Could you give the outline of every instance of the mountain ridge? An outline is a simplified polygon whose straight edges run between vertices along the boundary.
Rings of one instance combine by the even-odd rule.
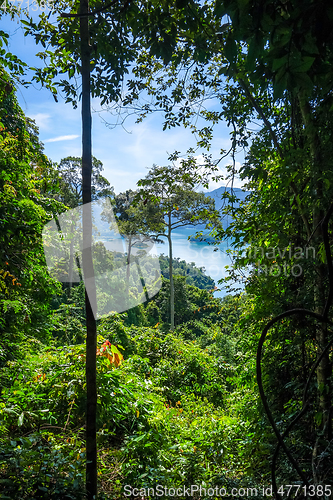
[[[244,201],[246,197],[252,192],[244,190],[241,188],[233,188],[226,186],[221,186],[211,191],[205,192],[204,194],[214,199],[215,203],[215,208],[220,211],[223,206],[228,203],[228,200],[221,197],[226,192],[234,194],[238,200],[233,203],[234,207],[238,207],[240,203]],[[184,226],[184,229],[191,229],[196,232],[201,231],[206,231],[206,235],[208,235],[208,232],[204,224],[199,224],[194,226],[190,225]],[[223,228],[226,229],[231,222],[232,218],[231,216],[227,216],[222,222]],[[215,241],[211,236],[206,236],[205,240],[211,242]],[[191,236],[190,241],[194,241],[197,239],[193,236]]]

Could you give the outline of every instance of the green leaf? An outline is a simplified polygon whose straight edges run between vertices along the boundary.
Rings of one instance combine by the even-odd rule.
[[[259,55],[259,46],[255,37],[250,42],[248,49],[248,53],[246,61],[246,68],[248,71],[252,71],[255,69],[256,61],[256,60]]]
[[[219,19],[220,19],[226,14],[226,10],[224,2],[221,0],[216,0],[214,8],[214,15]]]
[[[298,87],[308,89],[310,90],[313,86],[313,82],[308,74],[304,73],[296,73],[292,75],[292,81],[291,79],[292,85],[293,85],[297,88]]]
[[[315,57],[307,56],[302,58],[300,63],[298,63],[292,64],[292,68],[293,72],[300,73],[306,72],[310,69],[312,65],[315,60]]]
[[[285,64],[286,64],[288,60],[288,56],[286,55],[281,58],[275,59],[273,60],[272,69],[273,71],[277,71],[278,70]]]
[[[237,55],[237,45],[233,37],[229,33],[224,47],[225,56],[228,59],[230,63],[234,63],[236,61]]]

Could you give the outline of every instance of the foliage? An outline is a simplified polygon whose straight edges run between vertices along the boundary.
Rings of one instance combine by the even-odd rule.
[[[3,90],[4,85],[6,93],[10,93],[13,88],[13,80],[24,84],[22,77],[24,74],[27,64],[21,60],[14,54],[7,50],[8,44],[9,34],[0,29],[0,49],[1,85],[1,93]],[[14,4],[11,10],[12,20],[14,17],[17,13],[17,8]],[[4,11],[2,8],[1,11],[0,16],[4,15]],[[6,14],[6,8],[5,11]],[[2,101],[2,95],[1,98]]]
[[[209,163],[202,167],[198,166],[195,159],[191,157],[186,161],[182,159],[180,167],[173,166],[161,167],[155,165],[149,172],[146,177],[138,182],[138,186],[142,186],[137,197],[143,199],[154,203],[160,219],[161,232],[155,236],[164,236],[168,239],[169,253],[170,307],[170,327],[173,331],[175,324],[175,302],[174,298],[175,292],[173,280],[172,232],[176,229],[189,225],[196,225],[200,223],[205,223],[207,227],[212,227],[213,222],[218,224],[219,215],[215,208],[214,200],[193,190],[201,184],[207,186],[208,180],[217,168]]]
[[[269,402],[272,419],[299,466],[301,479],[314,484],[331,483],[332,352],[330,327],[322,328],[312,320],[306,321],[304,307],[314,312],[328,324],[332,284],[331,241],[332,184],[332,7],[326,1],[246,2],[219,0],[212,2],[126,2],[121,9],[115,1],[90,17],[92,94],[107,102],[120,98],[128,65],[135,61],[134,80],[129,78],[125,103],[132,104],[142,91],[154,99],[144,107],[140,118],[155,108],[165,111],[165,128],[183,124],[199,134],[198,146],[210,148],[214,125],[224,119],[231,128],[233,165],[229,167],[229,180],[234,181],[236,148],[248,148],[239,174],[252,193],[236,208],[234,193],[226,193],[223,213],[234,216],[229,229],[215,228],[216,237],[232,236],[237,254],[231,278],[246,268],[246,295],[219,301],[208,292],[186,284],[185,268],[173,281],[171,231],[184,223],[218,225],[211,203],[193,188],[207,184],[208,174],[216,175],[218,162],[206,157],[206,167],[200,170],[192,153],[179,167],[155,167],[141,183],[140,211],[151,208],[167,231],[170,249],[168,278],[156,298],[121,315],[114,314],[99,323],[98,368],[98,416],[101,489],[121,499],[120,483],[145,488],[160,483],[171,486],[194,484],[252,485],[271,480],[295,484],[295,472],[284,451],[279,451],[262,406],[255,381],[255,355],[264,323],[286,310],[298,313],[275,323],[267,335],[257,372],[262,374],[263,403]],[[43,153],[34,124],[26,120],[16,102],[10,79],[2,69],[0,87],[1,103],[0,246],[1,346],[1,481],[11,498],[17,494],[41,497],[48,486],[50,495],[75,498],[81,483],[69,484],[71,468],[80,479],[85,399],[82,288],[75,287],[67,297],[53,299],[56,312],[49,312],[48,301],[56,288],[45,272],[40,239],[41,226],[64,207],[54,202],[59,192],[57,176]],[[46,50],[40,56],[50,64],[36,72],[35,79],[49,87],[55,96],[60,86],[75,106],[79,94],[70,79],[81,71],[77,17],[58,17],[58,27],[42,13],[38,21],[31,19],[24,24]],[[23,72],[23,64],[3,49],[0,63],[18,74]],[[119,211],[125,233],[133,221],[136,232],[141,222],[137,212]],[[195,115],[207,121],[201,129],[191,121]],[[214,98],[214,110],[202,105],[206,98]],[[108,462],[116,469],[111,481],[106,472]],[[170,314],[172,330],[176,317],[177,329],[170,333],[166,325]],[[305,251],[310,242],[315,250],[309,259]],[[291,272],[296,264],[302,269],[298,276]],[[67,73],[67,78],[58,82],[53,79]],[[69,203],[77,194],[73,188]],[[102,8],[93,2],[90,9]],[[78,3],[69,6],[77,12]],[[73,443],[68,435],[77,435]],[[65,6],[59,3],[57,13]]]
[[[75,208],[82,203],[82,158],[70,156],[62,159],[57,167],[60,179],[60,187],[58,197],[59,201],[71,208]],[[109,196],[113,196],[113,189],[106,178],[102,176],[103,165],[101,161],[93,157],[92,160],[92,201]]]
[[[194,327],[194,323],[185,323],[173,333],[166,334],[157,326],[126,326],[127,313],[115,314],[99,322],[98,352],[104,353],[103,347],[109,344],[116,345],[125,358],[118,368],[112,367],[106,356],[97,356],[98,370],[98,454],[100,466],[99,487],[113,498],[121,498],[122,485],[130,484],[134,487],[147,487],[157,483],[169,486],[188,484],[210,484],[236,485],[234,477],[249,469],[254,475],[257,462],[248,461],[247,452],[260,446],[253,438],[257,414],[254,407],[249,421],[247,401],[256,397],[253,382],[253,363],[246,344],[242,346],[245,338],[239,329],[239,341],[234,336],[246,305],[231,297],[216,302],[215,311],[208,309],[198,322],[196,337],[184,338]],[[10,482],[14,473],[20,483],[18,492],[24,491],[26,495],[42,495],[45,487],[55,498],[83,498],[80,489],[84,480],[84,457],[85,349],[84,344],[55,347],[39,344],[33,352],[26,348],[24,362],[20,360],[8,362],[1,374],[2,393],[1,397],[2,461],[1,476],[10,496],[14,490]],[[194,290],[209,297],[208,292],[188,286],[195,298]],[[221,318],[218,323],[209,319],[209,313]],[[56,313],[66,317],[66,307]],[[244,384],[249,387],[244,401]],[[114,475],[110,476],[110,466],[114,467]],[[259,447],[263,457],[267,451]],[[244,371],[244,360],[249,366]],[[70,470],[77,481],[73,481]]]
[[[49,162],[43,153],[43,148],[35,134],[35,128],[32,122],[27,120],[18,104],[8,76],[2,71],[2,78],[9,83],[1,88],[1,120],[0,187],[0,300],[1,318],[0,322],[1,338],[1,362],[13,357],[15,351],[19,350],[19,345],[32,324],[34,329],[34,336],[40,338],[47,333],[43,319],[48,302],[57,289],[56,285],[50,278],[46,270],[41,238],[42,227],[52,216],[55,212],[63,209],[61,204],[51,200],[43,194],[44,172],[48,170]]]
[[[140,235],[148,238],[152,232],[158,232],[161,226],[159,214],[154,205],[148,202],[148,201],[139,207],[134,203],[138,193],[132,190],[128,190],[124,193],[120,193],[115,196],[115,200],[114,210],[120,234],[127,238],[132,237],[134,246],[137,239],[140,241],[137,237]]]
[[[51,433],[37,433],[32,433],[27,437],[20,437],[0,446],[0,483],[2,487],[1,499],[27,499],[48,498],[54,500],[67,499],[65,500],[85,498],[82,486],[82,466],[85,452],[78,452],[69,439],[63,442]]]
[[[179,27],[184,38],[193,36],[193,30],[196,31],[196,38],[201,40],[202,48],[193,52],[200,57],[206,40],[196,21],[197,15],[200,19],[208,9],[199,2],[191,0],[182,4],[178,2],[154,1],[147,2],[125,2],[121,4],[114,2],[102,6],[96,1],[90,1],[89,29],[92,49],[90,54],[91,96],[99,98],[102,105],[122,100],[122,85],[131,64],[141,57],[142,52],[146,49],[161,58],[167,63],[174,58],[174,52],[177,46]],[[74,79],[81,71],[80,62],[79,17],[77,13],[81,4],[77,1],[70,4],[62,2],[54,4],[55,22],[50,20],[43,12],[36,19],[28,15],[28,20],[21,21],[26,33],[35,37],[36,43],[40,43],[44,50],[37,54],[44,63],[44,68],[34,68],[35,72],[33,79],[50,89],[56,100],[59,89],[64,92],[67,102],[72,102],[75,107],[80,96],[80,90]],[[186,41],[182,51],[185,58],[191,51],[191,44]],[[128,84],[130,90],[134,85],[130,78]],[[188,20],[188,8],[192,14]],[[64,12],[67,8],[71,12]],[[108,50],[111,45],[113,50]]]
[[[179,258],[174,258],[173,260],[172,267],[174,275],[185,276],[186,278],[186,284],[194,286],[201,289],[211,290],[215,288],[215,283],[213,279],[205,274],[205,267],[197,268],[194,262],[186,263],[186,261]],[[161,273],[165,278],[169,278],[169,258],[163,254],[159,256],[159,260],[161,268]]]
[[[277,437],[288,429],[285,440],[295,460],[293,466],[303,482],[310,481],[318,484],[331,475],[332,464],[327,454],[331,445],[332,357],[328,350],[332,340],[331,332],[320,325],[321,320],[326,321],[331,314],[332,265],[329,244],[332,234],[331,216],[332,212],[331,193],[332,184],[331,151],[332,32],[327,28],[332,15],[332,7],[325,2],[310,0],[306,2],[244,2],[219,0],[205,3],[206,9],[196,16],[191,31],[180,40],[166,71],[162,71],[162,64],[148,53],[142,54],[135,71],[138,79],[133,85],[134,94],[143,90],[153,98],[151,104],[144,108],[142,117],[157,107],[165,111],[165,127],[184,124],[199,134],[198,145],[210,147],[214,126],[224,119],[230,128],[233,163],[229,168],[229,178],[232,183],[236,174],[235,154],[238,148],[246,148],[246,160],[239,170],[240,176],[252,193],[238,209],[233,193],[224,195],[229,201],[223,212],[233,216],[233,222],[226,231],[218,229],[216,234],[223,240],[227,235],[233,238],[236,257],[230,278],[244,277],[248,291],[254,298],[248,320],[259,341],[260,328],[275,317],[277,322],[266,337],[260,365],[258,355],[258,374],[263,373],[262,397],[267,413],[272,412]],[[277,446],[272,468],[272,481],[276,498],[281,498],[277,491],[275,471],[282,483],[291,473],[290,459],[286,462],[287,449],[282,450]],[[190,121],[200,115],[206,122],[201,130]],[[280,315],[293,310],[293,320],[278,320]],[[203,99],[215,99],[213,110],[203,106]],[[199,25],[207,40],[206,46],[202,45],[198,29]],[[304,447],[294,445],[302,431]],[[323,352],[316,369],[314,352]],[[317,314],[317,324],[306,318],[313,313]],[[301,387],[309,390],[307,399],[301,395]],[[187,43],[192,47],[185,54],[183,50]],[[313,251],[308,256],[309,244]],[[302,407],[306,415],[301,418]],[[293,417],[294,424],[288,427]]]

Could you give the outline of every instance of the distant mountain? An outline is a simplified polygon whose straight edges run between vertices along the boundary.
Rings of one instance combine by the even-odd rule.
[[[248,191],[243,190],[240,188],[232,188],[224,186],[222,186],[212,191],[205,193],[208,197],[209,196],[215,200],[215,205],[217,209],[220,209],[224,203],[225,203],[229,200],[226,200],[222,199],[222,195],[226,192],[230,193],[232,192],[240,201],[244,201],[246,196],[251,193]],[[234,206],[240,206],[238,205],[240,204],[235,202]]]
[[[204,193],[208,196],[214,199],[216,209],[219,210],[224,206],[229,203],[228,199],[223,199],[222,197],[225,192],[231,193],[232,192],[239,201],[234,201],[234,207],[239,207],[239,202],[244,201],[247,195],[250,194],[250,191],[246,191],[240,188],[234,188],[222,186],[214,190]],[[195,226],[185,226],[192,229],[193,233],[199,231],[204,231],[204,234],[208,234],[204,224],[202,224]],[[228,227],[231,221],[231,217],[225,217],[222,222],[224,230]],[[213,238],[209,237],[208,236],[207,241],[213,241]],[[193,235],[190,240],[196,240]]]

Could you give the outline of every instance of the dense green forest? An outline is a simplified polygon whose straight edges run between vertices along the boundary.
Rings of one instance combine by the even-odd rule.
[[[173,271],[176,276],[186,276],[186,285],[192,285],[198,288],[202,289],[211,290],[215,288],[215,283],[213,279],[206,275],[203,268],[198,269],[193,262],[187,263],[179,258],[174,259],[173,266]],[[169,278],[169,258],[162,254],[159,258],[161,269],[162,274],[165,278]]]
[[[34,37],[44,67],[32,68],[33,80],[50,89],[56,101],[61,93],[69,105],[82,105],[83,158],[69,156],[57,164],[45,155],[36,124],[22,112],[16,97],[21,84],[29,85],[27,64],[8,51],[8,34],[0,32],[0,499],[150,499],[175,497],[202,500],[210,498],[333,499],[332,370],[331,304],[333,299],[332,232],[333,5],[323,0],[252,0],[105,2],[54,2],[54,16],[24,14],[22,24],[28,37]],[[83,258],[83,276],[91,259],[97,267],[106,261],[111,271],[139,261],[148,241],[167,237],[170,255],[160,257],[161,276],[158,293],[141,292],[126,274],[118,291],[138,298],[136,307],[96,318],[76,254],[81,280],[59,279],[65,262],[60,262],[57,274],[48,271],[42,237],[45,224],[78,207],[106,198],[111,204],[128,252],[121,254],[107,250],[103,242],[91,247]],[[115,194],[111,183],[102,174],[104,165],[91,154],[91,96],[122,113],[124,109],[136,110],[139,122],[157,109],[164,114],[164,127],[191,127],[205,162],[198,166],[194,150],[173,153],[168,167],[153,166],[145,178],[138,181],[138,190]],[[200,267],[172,257],[172,232],[175,228],[205,223],[217,245],[228,237],[233,243],[233,264],[224,283],[230,293],[222,299],[214,297],[214,282]],[[224,193],[221,211],[198,190],[214,179],[220,181],[218,164],[229,153],[232,160],[224,181],[232,186],[237,174],[250,194],[239,201],[231,188]],[[223,121],[230,127],[231,149],[214,159],[208,154],[216,126]],[[18,5],[2,10],[1,16],[19,16]],[[236,152],[244,149],[245,161],[237,169]],[[140,279],[143,283],[146,261],[141,260]]]

